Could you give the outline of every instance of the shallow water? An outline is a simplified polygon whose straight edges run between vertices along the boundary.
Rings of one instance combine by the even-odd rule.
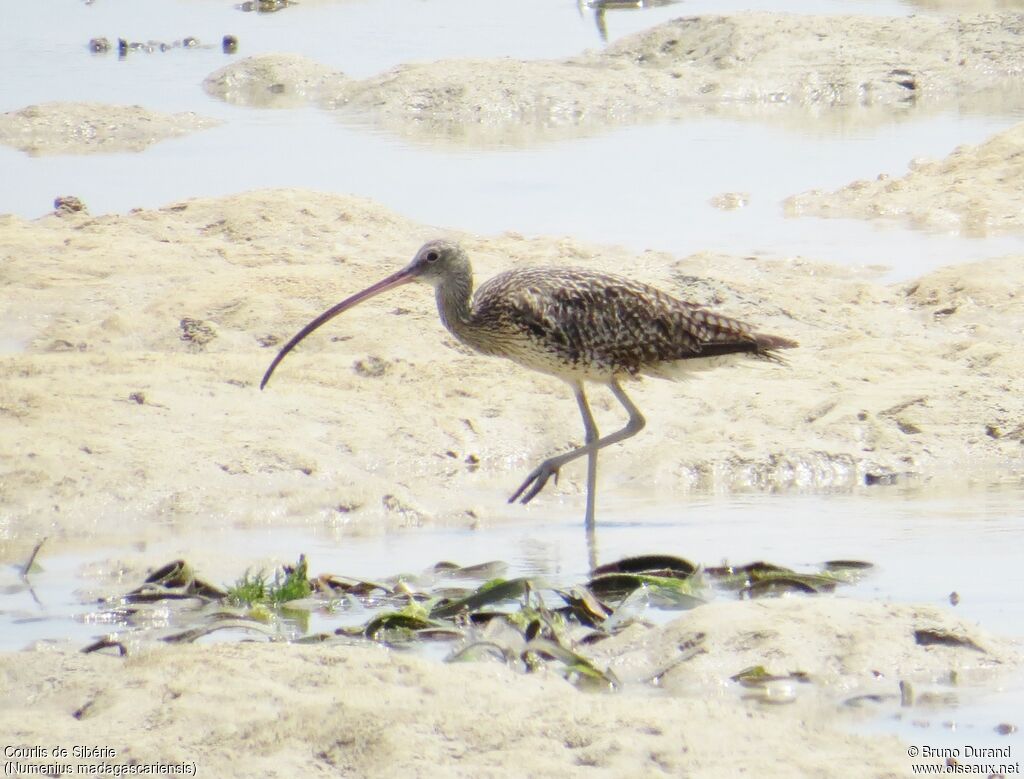
[[[32,218],[48,212],[56,195],[78,195],[94,214],[157,207],[188,197],[226,194],[266,187],[293,187],[367,195],[411,218],[445,229],[580,236],[588,240],[685,254],[708,249],[748,255],[801,256],[848,265],[890,266],[893,278],[905,279],[946,264],[1022,251],[1020,237],[972,238],[910,230],[900,224],[784,217],[781,200],[812,188],[834,189],[854,179],[903,174],[911,158],[944,156],[962,143],[977,143],[1020,120],[1013,112],[904,118],[866,129],[815,122],[804,128],[776,128],[753,122],[706,119],[621,128],[587,137],[522,148],[473,149],[413,143],[315,109],[243,109],[219,103],[201,91],[204,76],[232,60],[218,48],[130,54],[123,62],[113,53],[93,55],[85,47],[92,36],[170,41],[191,35],[214,44],[228,31],[241,40],[238,56],[277,51],[300,53],[362,78],[402,62],[466,56],[565,57],[602,44],[591,10],[568,1],[484,2],[480,0],[309,2],[272,14],[243,13],[231,7],[180,0],[170,2],[110,0],[90,5],[67,0],[54,4],[18,3],[13,23],[0,32],[0,65],[7,75],[0,111],[51,100],[93,100],[170,111],[190,110],[225,121],[224,126],[158,144],[141,153],[38,157],[0,146],[0,166],[8,183],[0,194],[0,210]],[[689,4],[606,12],[609,40],[683,14],[730,11],[751,5]],[[763,1],[757,9],[812,13],[905,14],[915,9],[899,3],[821,1],[785,5]],[[734,211],[717,210],[708,201],[725,191],[749,193],[750,205]],[[422,241],[423,235],[409,237],[410,250]]]
[[[854,495],[813,496],[783,495],[694,500],[671,507],[653,501],[606,502],[599,515],[596,544],[599,563],[651,552],[675,554],[705,565],[761,560],[807,570],[829,559],[864,559],[877,566],[862,582],[840,589],[838,595],[947,606],[954,590],[961,598],[954,611],[996,634],[1024,637],[1024,613],[1019,606],[1024,580],[1019,551],[1024,542],[1024,486],[1014,485],[943,497],[924,497],[915,490],[882,487]],[[263,560],[291,563],[305,553],[312,572],[378,579],[402,572],[419,572],[444,559],[466,566],[499,558],[509,564],[508,576],[536,576],[557,585],[584,580],[587,574],[589,548],[578,517],[565,509],[548,519],[478,529],[422,528],[384,535],[356,536],[340,528],[319,531],[288,529],[247,530],[224,528],[148,545],[50,557],[44,547],[38,560],[43,570],[30,575],[31,591],[21,585],[11,566],[0,583],[0,651],[19,649],[38,639],[86,639],[106,631],[81,622],[90,609],[83,600],[101,589],[126,592],[141,583],[141,578],[111,583],[120,558],[142,560],[153,569],[178,557],[190,559],[197,549],[228,549],[247,566]],[[218,585],[230,584],[245,571],[226,569],[197,571],[198,576]]]
[[[863,559],[877,566],[862,581],[822,597],[852,597],[948,607],[994,634],[1024,639],[1024,611],[1019,607],[1024,578],[1019,551],[1024,543],[1024,485],[1016,484],[936,497],[902,487],[871,488],[854,495],[811,496],[785,495],[696,499],[670,507],[653,500],[606,501],[598,520],[597,553],[600,562],[651,552],[676,554],[707,565],[763,560],[807,571],[830,559]],[[28,588],[12,565],[0,572],[0,651],[18,650],[40,642],[82,647],[120,627],[106,622],[98,595],[125,593],[142,583],[138,565],[155,568],[175,558],[192,559],[199,549],[228,549],[238,568],[198,569],[199,578],[227,587],[251,567],[293,562],[304,552],[312,574],[329,573],[377,580],[400,572],[420,573],[442,559],[468,565],[499,559],[510,564],[505,576],[532,576],[553,585],[582,581],[588,572],[588,543],[577,515],[564,509],[545,520],[474,529],[423,528],[372,536],[352,536],[343,528],[312,530],[223,528],[153,544],[50,557],[43,548]],[[915,687],[916,694],[955,695],[955,702],[898,709],[883,704],[862,728],[869,732],[896,733],[908,744],[963,749],[965,744],[1021,745],[1021,733],[999,736],[994,729],[1005,722],[1021,727],[1020,702],[1024,693],[1024,678],[1015,675],[982,687],[937,680]],[[307,629],[315,633],[366,620],[366,613],[312,614]],[[252,639],[252,634],[223,632],[204,640]],[[425,647],[425,654],[439,659],[449,650],[444,644]],[[660,623],[677,615],[668,612],[647,615]],[[958,606],[949,605],[952,592],[959,594]],[[168,626],[176,622],[168,611]]]

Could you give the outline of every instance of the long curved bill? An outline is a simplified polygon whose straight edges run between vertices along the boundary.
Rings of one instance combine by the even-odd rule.
[[[275,357],[266,371],[260,383],[261,390],[266,386],[276,367],[284,358],[300,341],[327,322],[356,305],[383,292],[413,281],[416,275],[411,267],[406,267],[399,271],[335,305],[321,314],[305,326],[288,341]]]

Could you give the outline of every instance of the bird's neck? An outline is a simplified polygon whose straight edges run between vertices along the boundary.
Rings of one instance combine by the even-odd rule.
[[[472,273],[468,270],[448,277],[436,287],[436,299],[441,320],[445,327],[460,340],[465,340],[465,334],[470,325],[471,307],[471,296],[473,284]]]

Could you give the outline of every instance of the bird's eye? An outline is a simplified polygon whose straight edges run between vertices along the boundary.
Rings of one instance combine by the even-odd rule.
[[[426,254],[426,260],[430,263],[436,262],[439,258],[439,253],[435,251],[431,251]]]

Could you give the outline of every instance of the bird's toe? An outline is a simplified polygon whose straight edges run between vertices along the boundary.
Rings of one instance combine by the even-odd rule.
[[[546,461],[533,470],[509,499],[508,503],[513,503],[518,499],[524,505],[530,502],[535,496],[541,492],[550,478],[554,476],[557,485],[559,469]]]

